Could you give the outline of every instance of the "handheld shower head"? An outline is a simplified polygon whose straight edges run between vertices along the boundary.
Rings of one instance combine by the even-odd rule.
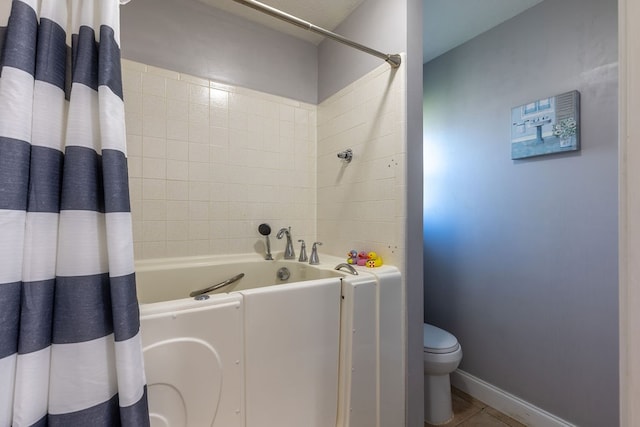
[[[260,224],[258,228],[259,233],[264,236],[269,236],[271,232],[271,228],[268,224],[264,223],[262,224]]]
[[[270,243],[269,236],[271,232],[271,228],[268,224],[264,223],[263,223],[259,225],[258,230],[261,235],[265,236],[266,242],[266,249],[265,260],[273,260],[273,258],[270,251]]]

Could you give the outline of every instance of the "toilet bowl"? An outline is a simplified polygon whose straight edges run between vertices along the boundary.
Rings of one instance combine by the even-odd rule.
[[[455,336],[444,330],[429,324],[423,324],[423,341],[424,347],[423,351],[424,373],[424,411],[425,421],[433,425],[448,423],[453,417],[449,374],[457,368],[462,358],[462,349]]]

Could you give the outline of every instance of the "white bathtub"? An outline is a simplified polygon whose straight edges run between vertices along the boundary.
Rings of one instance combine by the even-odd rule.
[[[382,282],[389,291],[400,288],[400,274],[392,267],[377,269],[382,275],[370,275],[371,269],[359,268],[359,276],[333,270],[342,259],[320,255],[324,264],[313,266],[295,261],[266,261],[256,254],[242,255],[179,258],[141,261],[136,263],[138,295],[141,305],[141,329],[152,426],[157,427],[296,427],[397,426],[398,417],[392,422],[384,422],[385,414],[404,410],[402,392],[395,387],[403,382],[402,360],[402,338],[395,324],[380,323],[387,311],[402,319],[395,307],[380,307]],[[242,279],[211,294],[208,299],[198,300],[188,297],[189,293],[223,281],[244,272]],[[290,269],[291,277],[284,282],[277,278],[277,270],[283,267]],[[388,331],[391,347],[384,355],[387,345],[380,342],[380,331]]]
[[[253,253],[244,255],[190,257],[186,258],[171,258],[140,261],[136,263],[136,268],[138,299],[141,304],[145,304],[177,300],[189,297],[190,292],[204,288],[219,283],[240,273],[245,275],[242,279],[208,294],[226,293],[283,284],[334,277],[344,277],[342,273],[329,269],[325,266],[320,268],[296,261],[277,260],[268,262]],[[292,273],[288,280],[280,280],[277,276],[277,271],[284,266]]]
[[[138,294],[141,305],[141,324],[152,426],[189,427],[212,426],[230,427],[287,426],[332,427],[336,425],[339,359],[341,278],[345,275],[326,266],[316,267],[294,261],[266,261],[254,255],[153,260],[136,263]],[[223,281],[240,273],[245,276],[233,284],[215,291],[206,301],[187,297],[189,293]],[[277,278],[277,271],[284,266],[290,271],[290,278],[284,281]]]

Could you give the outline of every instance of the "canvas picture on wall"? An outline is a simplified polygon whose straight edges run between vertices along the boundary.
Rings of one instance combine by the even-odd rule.
[[[580,149],[579,132],[579,92],[574,90],[556,96],[540,99],[512,108],[511,115],[511,159],[519,159],[570,151],[576,151]]]

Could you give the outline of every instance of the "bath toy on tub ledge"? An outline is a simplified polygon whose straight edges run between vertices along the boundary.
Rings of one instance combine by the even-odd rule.
[[[369,257],[367,253],[363,251],[362,251],[358,253],[357,265],[360,266],[365,266],[367,261],[368,261]]]
[[[366,266],[370,268],[378,267],[382,266],[383,262],[382,259],[377,253],[373,252],[369,252],[368,255],[369,258],[367,262],[366,261]]]
[[[358,252],[355,250],[350,250],[348,254],[347,263],[351,265],[357,265],[357,264],[358,256],[357,258]]]

